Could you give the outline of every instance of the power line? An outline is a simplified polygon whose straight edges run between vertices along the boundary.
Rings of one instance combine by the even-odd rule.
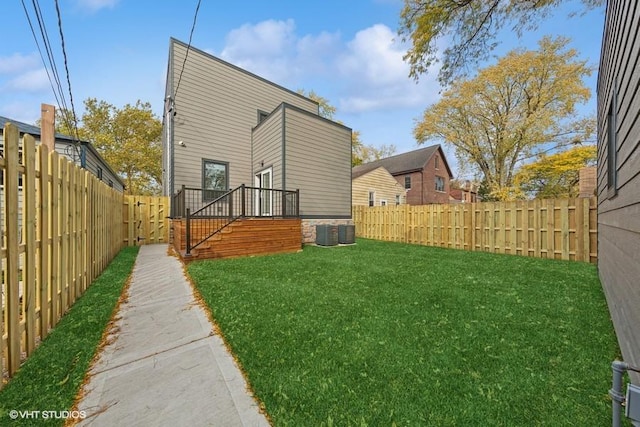
[[[48,68],[46,67],[46,63],[39,43],[29,14],[25,4],[23,0],[22,1],[23,8],[26,16],[39,53],[42,61],[45,66],[45,70],[53,92],[57,105],[60,105],[60,101],[59,99],[52,80],[51,75]]]
[[[65,48],[64,36],[62,26],[61,17],[58,0],[55,0],[55,3],[58,21],[58,25],[61,41],[62,51],[64,60],[64,64],[66,75],[67,83],[70,99],[71,106],[71,110],[73,117],[73,122],[74,128],[76,135],[77,141],[79,144],[79,134],[77,124],[77,116],[75,110],[74,102],[72,93],[68,63],[67,56]]]
[[[178,81],[174,95],[174,100],[176,99],[185,67],[187,59],[191,45],[193,33],[195,28],[197,17],[199,11],[201,0],[198,0],[194,15],[193,21],[190,33],[189,40],[186,51],[185,56],[180,73]]]
[[[67,73],[67,80],[72,110],[69,109],[62,85],[50,40],[43,15],[38,0],[32,0],[33,11],[37,22],[45,53],[44,53],[35,30],[31,17],[24,0],[21,0],[23,7],[26,16],[46,73],[59,109],[63,111],[62,117],[69,130],[73,133],[72,138],[79,144],[79,135],[75,110],[71,93],[71,89],[64,43],[64,36],[62,30],[58,1],[56,0],[56,8],[58,15],[58,23],[62,44],[62,49],[65,61],[65,69]],[[71,120],[70,114],[72,114],[73,120]]]

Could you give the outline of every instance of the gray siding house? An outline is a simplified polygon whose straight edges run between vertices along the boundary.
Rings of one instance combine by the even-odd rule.
[[[82,141],[76,142],[72,137],[58,133],[55,133],[55,151],[66,157],[77,165],[87,170],[104,182],[118,191],[123,192],[125,187],[124,183],[95,149],[92,144],[86,141]],[[20,137],[27,133],[36,139],[36,144],[40,144],[41,131],[39,127],[4,117],[0,115],[0,151],[3,146],[3,131],[5,123],[11,123],[17,126],[20,132]]]
[[[640,61],[640,5],[637,1],[609,0],[607,6],[598,79],[598,168],[597,183],[598,205],[598,262],[599,272],[624,360],[631,365],[640,366],[640,145],[640,75],[638,68]],[[631,373],[632,381],[637,384],[640,379],[638,373]]]
[[[351,128],[319,116],[319,105],[310,99],[177,40],[172,38],[170,42],[163,122],[163,193],[169,196],[176,194],[182,187],[202,189],[205,195],[210,191],[228,191],[241,185],[284,190],[300,190],[299,211],[307,241],[313,239],[313,226],[317,223],[351,223]]]

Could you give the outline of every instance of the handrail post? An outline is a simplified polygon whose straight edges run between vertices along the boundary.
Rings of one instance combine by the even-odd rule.
[[[286,190],[282,189],[284,190],[281,190],[281,208],[280,206],[281,215],[284,219],[287,215],[286,214]]]
[[[191,247],[190,218],[190,208],[186,208],[186,256],[190,256]]]
[[[186,201],[186,188],[184,184],[182,185],[181,200],[181,210],[180,214],[181,216],[185,215]]]
[[[296,189],[296,217],[300,217],[300,190],[298,189]]]
[[[241,187],[241,200],[242,207],[241,209],[243,219],[246,215],[245,206],[246,199],[245,194],[245,184],[242,184]]]

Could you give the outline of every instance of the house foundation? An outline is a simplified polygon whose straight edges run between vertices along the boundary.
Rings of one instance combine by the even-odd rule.
[[[302,219],[302,243],[304,244],[315,243],[316,239],[316,225],[354,225],[353,219],[337,219],[323,218],[321,219]]]

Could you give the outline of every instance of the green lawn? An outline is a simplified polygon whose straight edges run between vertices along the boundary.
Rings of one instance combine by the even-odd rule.
[[[610,425],[610,365],[619,352],[595,265],[451,250],[360,239],[355,246],[328,248],[307,246],[302,253],[238,259],[195,262],[188,265],[189,272],[241,364],[253,388],[276,426],[361,425],[377,426],[431,425],[435,426]]]
[[[64,425],[64,419],[25,418],[10,419],[9,414],[10,410],[23,411],[67,411],[71,409],[90,362],[94,355],[112,315],[123,288],[130,274],[138,252],[138,247],[129,247],[122,250],[102,273],[73,305],[47,337],[21,367],[15,376],[0,392],[0,426]]]

